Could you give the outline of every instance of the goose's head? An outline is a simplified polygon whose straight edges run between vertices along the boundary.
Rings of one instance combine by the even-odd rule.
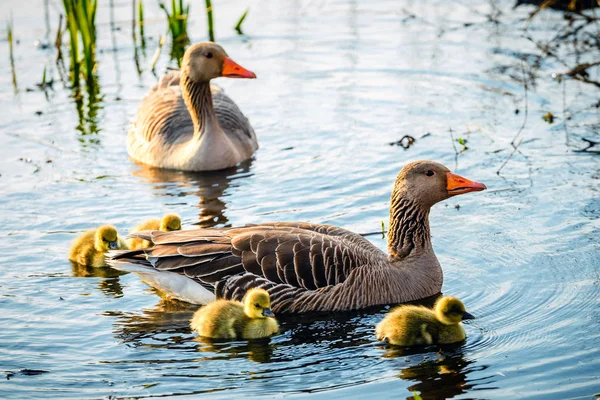
[[[434,307],[436,318],[445,325],[455,325],[466,319],[474,319],[475,317],[471,313],[466,312],[464,304],[458,299],[454,297],[445,296],[437,300]]]
[[[101,252],[106,252],[109,250],[114,250],[119,248],[117,231],[115,227],[109,225],[105,225],[97,229],[95,235],[95,249]]]
[[[181,230],[181,221],[180,217],[176,214],[165,214],[161,220],[160,226],[160,230],[165,232]]]
[[[243,301],[245,314],[249,317],[254,319],[257,318],[261,318],[274,317],[274,313],[272,312],[271,307],[270,297],[267,291],[263,289],[257,288],[253,288],[248,291],[244,297]]]
[[[482,183],[474,182],[453,173],[445,166],[436,162],[430,161],[416,161],[406,165],[399,173],[396,180],[394,190],[394,195],[400,195],[408,198],[426,207],[430,207],[439,202],[453,196],[471,192],[485,190],[486,186]]]
[[[241,78],[257,78],[254,73],[242,67],[236,63],[230,58],[222,47],[215,43],[211,42],[202,42],[191,46],[185,52],[182,63],[182,72],[188,76],[194,83],[203,83],[218,77]]]

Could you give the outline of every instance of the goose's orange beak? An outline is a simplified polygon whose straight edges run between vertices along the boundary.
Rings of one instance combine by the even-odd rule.
[[[224,57],[223,64],[222,75],[223,77],[236,78],[243,78],[256,79],[256,74],[244,68],[238,64],[228,57]]]
[[[447,171],[447,190],[449,195],[453,196],[475,191],[481,191],[487,189],[486,185],[482,183],[476,182],[471,181],[465,178]]]

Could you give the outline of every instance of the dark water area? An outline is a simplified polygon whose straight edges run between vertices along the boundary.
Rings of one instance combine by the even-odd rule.
[[[0,372],[0,398],[138,398],[178,396],[182,398],[412,398],[414,390],[425,399],[464,398],[593,399],[600,390],[600,159],[597,154],[577,152],[587,146],[583,138],[597,141],[600,124],[598,87],[577,81],[552,77],[568,68],[554,58],[536,59],[540,43],[551,40],[565,24],[562,12],[544,11],[527,23],[531,7],[512,8],[512,2],[462,1],[246,1],[214,2],[217,39],[233,59],[257,74],[258,80],[217,80],[252,122],[261,146],[253,159],[234,169],[210,174],[155,170],[129,161],[125,133],[140,101],[156,79],[148,70],[158,38],[166,29],[163,13],[154,2],[145,2],[148,50],[140,56],[141,76],[135,69],[129,2],[100,2],[98,12],[98,93],[78,100],[59,81],[53,45],[61,2],[3,0],[1,10],[3,20],[13,17],[17,89],[13,88],[5,30],[0,33],[0,262]],[[388,219],[389,197],[396,174],[407,162],[419,159],[437,160],[463,176],[486,183],[488,191],[456,197],[433,207],[430,219],[433,245],[444,271],[443,293],[461,298],[477,319],[466,324],[467,341],[459,345],[406,350],[387,347],[375,341],[374,327],[388,309],[282,318],[282,334],[267,341],[209,342],[196,337],[187,324],[197,306],[163,299],[134,275],[74,266],[66,259],[70,243],[80,232],[103,223],[113,223],[123,235],[144,219],[168,212],[180,213],[185,228],[235,225],[271,221],[305,221],[338,225],[359,232],[377,232]],[[192,3],[189,28],[192,42],[207,39],[203,3]],[[38,90],[45,65],[55,80],[53,89]],[[250,8],[241,37],[232,28],[246,7]],[[522,143],[505,166],[513,139],[521,128]],[[406,135],[417,139],[408,149],[389,145]],[[564,58],[573,65],[587,60],[570,53],[566,45]],[[164,50],[156,71],[174,65]],[[387,246],[379,234],[368,238],[383,250]],[[541,117],[550,111],[556,119],[550,125]]]

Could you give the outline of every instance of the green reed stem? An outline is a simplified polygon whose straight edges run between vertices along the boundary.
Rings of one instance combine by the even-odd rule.
[[[67,27],[70,37],[71,75],[71,80],[74,86],[78,87],[81,74],[89,85],[93,85],[94,81],[93,77],[96,67],[95,55],[96,49],[96,30],[95,21],[97,6],[97,0],[63,0],[63,5],[65,10]],[[80,53],[80,43],[82,54]]]
[[[214,28],[213,17],[213,9],[211,0],[205,0],[207,17],[208,27],[208,32],[209,40],[213,42],[215,42]]]
[[[142,49],[145,49],[146,45],[144,31],[144,10],[143,1],[139,0],[138,7],[139,32],[140,36],[141,44]]]
[[[249,8],[247,8],[238,21],[234,28],[240,36],[244,34],[242,30],[242,25],[249,11]]]
[[[177,60],[178,65],[180,65],[186,47],[189,43],[189,38],[187,32],[187,24],[189,12],[189,5],[185,6],[184,7],[183,0],[171,0],[171,8],[169,11],[164,4],[160,4],[160,6],[164,11],[166,15],[169,29],[172,39],[171,58]]]
[[[10,61],[11,66],[12,78],[13,87],[15,92],[18,90],[16,73],[14,59],[14,49],[13,28],[13,24],[11,19],[7,23],[7,34],[9,43]]]

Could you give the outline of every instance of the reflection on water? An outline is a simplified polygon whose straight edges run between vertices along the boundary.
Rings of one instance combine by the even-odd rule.
[[[118,277],[128,273],[109,268],[96,268],[79,264],[70,260],[72,267],[72,276],[76,277],[91,278],[104,278],[99,281],[98,287],[105,295],[113,297],[119,297],[123,296],[123,288]]]
[[[418,392],[423,399],[436,399],[451,398],[467,392],[477,386],[488,385],[494,381],[494,376],[488,376],[474,380],[469,378],[469,374],[476,372],[484,371],[487,367],[466,359],[460,345],[456,345],[454,349],[446,347],[428,358],[402,369],[398,374],[398,378],[409,382],[408,390]],[[386,357],[406,357],[411,353],[401,349],[396,349],[386,352]],[[409,356],[406,361],[410,363],[412,361]]]
[[[198,343],[197,350],[202,353],[207,353],[197,360],[200,362],[223,359],[245,358],[258,363],[267,363],[271,362],[274,350],[277,345],[273,344],[271,339],[251,340],[240,342],[222,341],[201,337],[197,337],[193,340]]]
[[[80,132],[79,142],[85,147],[99,145],[100,141],[98,134],[101,130],[98,122],[99,112],[102,108],[103,97],[97,75],[92,75],[90,82],[80,88],[75,89],[72,96],[76,107],[78,118],[78,124],[75,129]]]
[[[131,313],[116,311],[110,311],[105,314],[116,318],[114,323],[115,331],[115,336],[125,343],[136,347],[145,345],[153,347],[164,347],[177,346],[181,341],[182,335],[190,335],[189,321],[196,310],[198,306],[176,300],[166,299],[162,298],[157,305],[149,309],[144,309],[142,313]],[[169,333],[169,338],[165,339],[162,334]],[[149,289],[159,295],[161,294],[153,289]],[[185,340],[189,340],[188,336]]]
[[[156,81],[147,70],[149,61],[140,61],[141,77],[136,70],[131,37],[131,2],[98,3],[98,73],[101,87],[74,100],[58,85],[46,95],[38,90],[13,93],[8,62],[0,79],[0,154],[0,209],[3,220],[0,245],[0,362],[6,370],[47,370],[51,373],[28,377],[20,374],[0,382],[0,398],[147,398],[202,394],[228,399],[246,397],[407,398],[416,390],[425,398],[545,399],[586,398],[597,391],[600,359],[598,237],[600,158],[572,150],[587,147],[581,138],[598,141],[597,89],[564,77],[561,84],[550,77],[586,60],[535,64],[542,52],[522,31],[531,9],[486,0],[417,2],[295,0],[291,2],[266,2],[260,13],[249,13],[244,39],[223,36],[225,49],[259,74],[257,81],[218,80],[252,122],[262,143],[256,159],[231,170],[209,173],[167,171],[134,165],[127,157],[125,131],[141,99]],[[126,231],[141,218],[167,209],[204,228],[270,220],[302,220],[329,223],[361,232],[373,232],[388,218],[389,196],[395,174],[407,160],[434,159],[452,167],[461,137],[469,147],[458,156],[458,173],[487,183],[490,191],[449,200],[431,210],[432,242],[444,271],[444,294],[458,296],[478,319],[466,324],[467,342],[453,346],[399,349],[381,345],[373,333],[387,309],[281,318],[282,334],[263,342],[208,342],[190,330],[189,320],[197,307],[159,297],[134,275],[64,263],[74,233],[98,224],[99,217]],[[44,10],[31,0],[4,0],[2,11],[13,9],[20,42],[15,48],[20,88],[35,87],[43,70],[40,54],[50,67],[56,61],[52,50],[31,46],[37,40],[48,41]],[[570,22],[560,13],[546,10],[526,24],[531,38],[565,59],[574,49],[556,38]],[[148,9],[145,28],[152,52],[164,30],[164,15],[156,4]],[[217,28],[249,6],[246,1],[219,2]],[[202,38],[205,9],[191,7],[190,37]],[[510,143],[518,131],[525,140],[498,176],[496,172],[513,149]],[[386,145],[406,135],[418,139],[407,150]],[[18,159],[53,160],[35,171]],[[49,1],[50,32],[57,32],[58,13]],[[384,250],[386,241],[371,235],[368,239]],[[549,111],[557,118],[551,126],[541,118]],[[158,69],[170,62],[164,50]],[[8,43],[0,40],[0,48],[8,54]]]
[[[199,219],[194,224],[202,228],[218,226],[228,226],[228,219],[224,214],[227,206],[224,200],[226,190],[238,179],[252,176],[251,169],[253,158],[241,163],[237,166],[225,170],[206,172],[198,172],[180,171],[155,168],[142,164],[137,164],[139,168],[133,172],[134,176],[142,178],[144,182],[153,184],[157,195],[168,197],[198,196]]]

